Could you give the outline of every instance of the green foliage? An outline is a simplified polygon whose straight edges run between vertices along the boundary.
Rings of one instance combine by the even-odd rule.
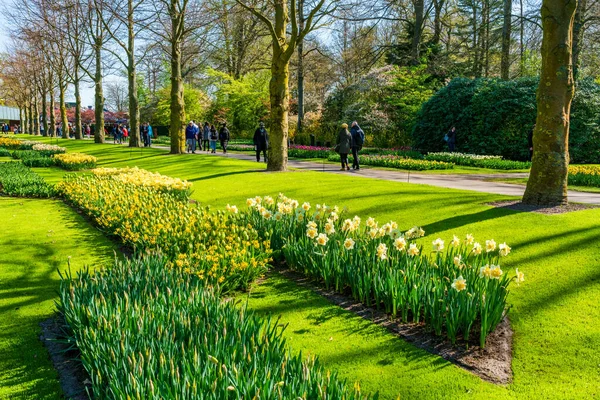
[[[433,170],[452,169],[454,164],[445,162],[414,159],[406,158],[402,156],[388,155],[359,155],[360,165],[368,165],[407,170],[416,170],[420,171],[427,170]],[[327,157],[329,161],[340,161],[340,154],[331,154]]]
[[[0,186],[1,192],[9,196],[24,197],[38,197],[45,198],[54,196],[55,192],[54,188],[46,183],[43,178],[38,175],[28,167],[19,162],[6,162],[0,164]]]
[[[499,156],[485,156],[460,153],[445,153],[430,153],[424,158],[427,160],[448,162],[457,165],[491,169],[508,170],[530,169],[532,163],[518,161],[504,160]]]
[[[600,187],[600,166],[583,166],[571,165],[569,167],[568,180],[568,184],[576,186],[596,187]]]
[[[199,89],[196,89],[189,85],[184,85],[184,97],[186,120],[201,121],[205,113],[209,103],[207,95]],[[170,126],[171,87],[170,85],[163,88],[157,92],[157,101],[155,111],[152,116],[151,121],[153,125]]]
[[[356,84],[335,90],[327,99],[322,119],[322,135],[321,140],[333,140],[340,124],[344,122],[358,121],[366,136],[367,144],[382,147],[406,146],[410,144],[410,134],[417,114],[422,104],[430,98],[433,94],[438,82],[424,71],[424,66],[418,67],[387,67],[371,72]]]
[[[3,147],[0,147],[0,157],[10,157],[12,155],[10,151],[7,149]]]
[[[365,398],[356,390],[348,389],[335,373],[330,374],[313,359],[303,360],[301,355],[291,355],[277,321],[263,320],[232,301],[224,302],[213,292],[204,288],[204,284],[197,278],[166,266],[165,260],[157,256],[116,263],[113,267],[98,273],[84,271],[74,278],[68,274],[61,280],[59,309],[72,330],[71,342],[77,344],[81,353],[81,361],[91,377],[93,396],[101,398],[187,399],[191,398],[214,399],[273,399],[302,397],[308,399],[322,398],[351,400]]]
[[[256,129],[258,121],[267,117],[270,108],[269,93],[269,83],[270,75],[269,71],[261,71],[249,73],[238,80],[223,72],[209,69],[208,73],[209,77],[213,78],[216,89],[214,94],[215,98],[206,114],[207,119],[214,122],[226,121],[233,136],[240,137],[251,137]]]
[[[528,136],[535,122],[536,112],[536,91],[539,78],[526,78],[508,81],[482,78],[478,79],[456,78],[439,91],[424,105],[419,113],[412,135],[414,147],[425,152],[436,152],[448,150],[443,137],[453,125],[457,128],[456,147],[458,151],[477,154],[500,155],[507,159],[518,160],[529,160]],[[576,163],[595,162],[600,158],[600,129],[597,124],[600,119],[600,86],[590,80],[583,80],[578,83],[571,109],[570,153],[571,161]]]

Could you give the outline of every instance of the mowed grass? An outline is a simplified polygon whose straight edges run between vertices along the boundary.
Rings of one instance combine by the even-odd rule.
[[[55,310],[54,304],[59,286],[58,270],[65,271],[69,256],[74,270],[86,265],[94,266],[113,260],[113,246],[100,232],[93,228],[80,216],[62,202],[55,200],[19,199],[0,197],[0,331],[0,399],[57,399],[63,397],[56,373],[48,357],[48,353],[39,338],[41,330],[39,323],[52,316]]]
[[[426,250],[430,249],[432,240],[440,236],[447,241],[455,234],[461,237],[472,232],[480,242],[490,238],[510,244],[514,252],[504,261],[503,269],[511,275],[516,267],[525,272],[527,280],[519,287],[513,286],[509,300],[513,307],[510,314],[514,332],[513,382],[505,386],[491,385],[435,356],[419,350],[386,332],[341,310],[324,299],[279,278],[272,278],[253,290],[249,297],[250,307],[262,313],[281,316],[281,322],[288,325],[286,333],[294,350],[321,356],[327,367],[336,369],[352,382],[358,380],[364,390],[381,392],[383,398],[486,398],[592,398],[600,396],[600,238],[600,208],[559,215],[525,213],[490,207],[487,203],[508,198],[503,196],[362,178],[352,174],[344,175],[302,171],[283,173],[265,173],[263,164],[205,155],[171,156],[158,149],[130,150],[124,147],[63,140],[58,142],[73,151],[97,155],[100,166],[134,166],[189,180],[194,183],[193,199],[220,209],[228,203],[244,207],[246,197],[282,192],[301,201],[347,206],[351,215],[372,216],[383,222],[394,219],[404,230],[418,224],[428,233],[423,240]],[[58,179],[64,174],[59,169],[41,170],[48,179]]]
[[[506,183],[522,185],[526,185],[528,181],[528,178],[489,178],[485,181],[489,181]],[[600,193],[600,187],[584,186],[578,186],[570,185],[569,190],[594,193]]]

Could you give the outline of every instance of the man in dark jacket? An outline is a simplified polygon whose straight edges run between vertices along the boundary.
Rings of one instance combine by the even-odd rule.
[[[193,121],[190,121],[186,128],[186,134],[187,150],[188,154],[190,152],[195,153],[196,140],[197,136],[197,129]]]
[[[204,151],[208,151],[209,149],[210,130],[210,126],[208,122],[205,122],[201,133],[202,135],[202,150]]]
[[[227,127],[227,123],[223,121],[222,127],[219,132],[219,138],[221,146],[223,150],[223,153],[227,153],[227,148],[228,142],[230,139],[230,133]]]
[[[356,121],[352,123],[350,134],[351,132],[352,139],[352,144],[353,166],[353,170],[360,170],[359,160],[358,153],[362,148],[364,141],[365,136],[364,133]]]
[[[256,152],[256,156],[257,162],[260,162],[260,154],[262,150],[264,157],[264,161],[267,162],[268,133],[265,128],[264,122],[260,122],[259,127],[255,132],[253,140]]]
[[[455,151],[456,137],[456,128],[453,126],[450,130],[447,135],[448,137],[448,141],[447,141],[450,153]]]

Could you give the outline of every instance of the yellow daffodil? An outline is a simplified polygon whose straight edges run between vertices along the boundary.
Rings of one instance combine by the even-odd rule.
[[[468,234],[466,235],[465,244],[470,245],[472,245],[474,242],[474,238],[472,234]]]
[[[403,237],[399,237],[394,240],[394,247],[399,251],[404,251],[406,248],[406,241]]]
[[[490,277],[493,279],[500,279],[501,275],[502,277],[503,272],[500,268],[500,266],[492,265],[490,269]]]
[[[467,283],[465,279],[461,276],[457,277],[459,278],[454,279],[454,280],[451,286],[453,288],[457,291],[459,292],[466,289],[467,285]]]
[[[433,247],[433,251],[438,252],[442,251],[444,248],[444,241],[440,238],[438,238],[432,242]]]
[[[344,241],[343,245],[346,250],[350,250],[354,248],[355,243],[353,239],[349,238],[348,238]]]
[[[325,246],[327,243],[329,239],[327,235],[323,233],[320,233],[317,238],[316,241],[320,246]]]
[[[415,243],[411,243],[407,252],[411,257],[418,256],[420,252],[419,249]]]
[[[510,253],[511,249],[506,243],[503,243],[498,246],[499,248],[499,255],[503,257],[507,256]]]
[[[380,260],[384,260],[387,259],[387,247],[384,243],[380,243],[377,248],[377,256]]]
[[[486,240],[486,252],[491,252],[495,251],[497,246],[495,241],[492,239],[490,240]]]

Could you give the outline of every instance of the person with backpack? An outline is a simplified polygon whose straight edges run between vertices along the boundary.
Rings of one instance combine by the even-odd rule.
[[[340,154],[341,163],[342,165],[341,170],[350,170],[348,163],[348,154],[351,150],[352,141],[352,137],[348,129],[348,125],[345,123],[341,125],[341,127],[338,136],[337,144],[335,148],[336,152]]]
[[[209,122],[205,121],[202,132],[202,151],[208,151],[209,147],[210,133],[210,127]]]
[[[210,134],[209,138],[210,144],[211,153],[216,153],[216,146],[218,138],[218,136],[216,128],[214,125],[211,125],[210,130]]]
[[[352,123],[351,130],[352,143],[351,145],[352,149],[353,161],[353,170],[360,170],[359,160],[358,153],[361,150],[364,143],[365,136],[363,131],[358,124],[356,120]]]
[[[186,136],[187,150],[188,153],[195,153],[196,142],[197,134],[197,130],[196,126],[193,121],[190,121],[186,128],[185,132]]]
[[[219,132],[219,138],[221,146],[223,150],[223,153],[226,154],[227,152],[227,148],[228,142],[230,139],[230,133],[227,127],[227,122],[223,122],[222,127]]]
[[[259,122],[259,128],[255,132],[253,140],[256,152],[256,156],[257,162],[260,162],[260,153],[263,152],[264,157],[264,161],[267,162],[268,133],[265,128],[264,122]]]
[[[447,134],[445,138],[447,142],[450,153],[455,151],[456,137],[456,128],[453,126]]]

